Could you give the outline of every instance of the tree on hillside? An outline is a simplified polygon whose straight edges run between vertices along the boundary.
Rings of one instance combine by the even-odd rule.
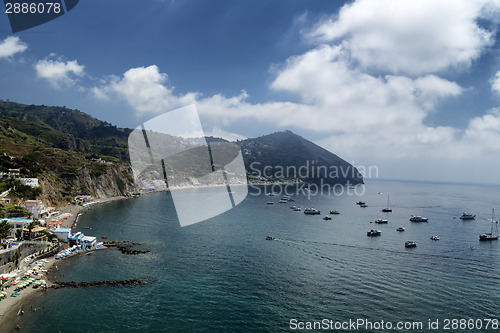
[[[8,220],[2,220],[4,221],[0,222],[0,242],[4,239],[10,234],[10,230],[12,226],[6,221]]]

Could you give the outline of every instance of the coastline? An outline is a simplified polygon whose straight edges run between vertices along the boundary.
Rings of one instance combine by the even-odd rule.
[[[4,333],[17,332],[16,325],[18,325],[21,317],[18,313],[21,309],[24,311],[30,311],[30,307],[34,300],[41,296],[46,295],[50,289],[44,291],[42,288],[34,289],[29,287],[22,291],[19,296],[15,297],[10,296],[16,287],[12,286],[7,289],[7,297],[0,301],[0,333]],[[74,228],[77,224],[78,214],[83,214],[87,211],[98,205],[120,200],[129,199],[123,195],[95,200],[99,203],[95,205],[84,207],[77,205],[69,204],[59,209],[61,214],[69,213],[73,216],[63,220],[62,228]],[[49,271],[44,276],[48,287],[53,286],[53,281],[49,281],[49,274],[56,261],[54,257],[49,257],[42,268]],[[29,265],[23,259],[16,275],[21,276],[29,267]]]
[[[7,289],[7,297],[0,302],[0,333],[15,332],[16,330],[16,325],[18,325],[20,317],[18,313],[21,309],[26,312],[29,311],[31,305],[35,299],[42,295],[45,295],[48,291],[41,288],[35,289],[29,287],[22,291],[21,291],[20,295],[14,298],[10,295],[14,290],[16,286],[12,286]],[[43,268],[49,271],[53,266],[55,262],[55,258],[50,256],[44,264]],[[18,270],[20,275],[27,270],[31,265],[26,265]],[[47,272],[43,275],[49,287],[53,284],[47,279]]]

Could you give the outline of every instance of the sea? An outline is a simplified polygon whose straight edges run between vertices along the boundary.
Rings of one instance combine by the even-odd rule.
[[[150,251],[142,254],[129,255],[110,249],[57,262],[53,278],[62,281],[94,281],[136,279],[147,279],[147,283],[135,286],[103,286],[52,290],[34,301],[36,312],[28,311],[18,320],[23,332],[280,332],[303,331],[370,332],[498,332],[500,315],[500,240],[479,242],[479,234],[491,231],[492,208],[500,212],[500,186],[426,183],[397,181],[367,180],[365,186],[337,188],[335,192],[315,193],[307,192],[299,185],[287,186],[287,192],[295,202],[278,203],[285,190],[284,186],[251,187],[248,197],[233,209],[203,222],[184,227],[179,224],[170,192],[154,193],[95,207],[80,218],[75,231],[112,240],[127,240],[138,242],[134,249]],[[290,209],[292,205],[303,208],[312,207],[322,210],[320,215],[309,215]],[[428,222],[409,222],[410,215],[420,215],[429,218]],[[462,221],[459,217],[464,211],[476,214],[475,220]],[[380,237],[367,237],[367,230],[381,229]],[[336,209],[340,214],[327,221],[321,218]],[[389,195],[392,212],[382,213]],[[405,248],[405,241],[417,241],[415,248]],[[377,218],[388,219],[388,224],[374,224]],[[366,201],[367,208],[359,208],[358,201]],[[430,240],[431,235],[438,235],[440,240]],[[400,226],[405,227],[404,233],[395,230]],[[267,196],[273,190],[277,196]]]

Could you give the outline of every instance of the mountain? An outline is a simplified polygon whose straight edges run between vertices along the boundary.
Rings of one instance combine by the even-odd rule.
[[[237,142],[242,151],[246,168],[251,174],[269,179],[300,179],[306,182],[329,184],[363,184],[363,178],[356,168],[338,156],[290,131],[285,131],[271,134],[252,139],[248,139]]]
[[[71,201],[74,196],[81,194],[88,194],[98,197],[121,195],[137,191],[129,158],[128,140],[132,129],[120,128],[90,116],[80,111],[57,106],[29,105],[0,100],[0,172],[7,172],[11,169],[19,169],[23,177],[38,177],[44,190],[40,197],[49,204],[56,205]],[[285,131],[236,142],[236,146],[221,138],[205,137],[220,164],[226,165],[238,155],[237,145],[241,149],[249,178],[263,180],[293,180],[300,179],[305,182],[336,184],[355,184],[362,183],[363,179],[356,168],[336,155],[289,131]],[[181,171],[177,178],[184,179],[188,176],[183,174],[184,166],[190,165],[189,176],[201,177],[209,172],[199,158],[205,155],[199,153],[201,138],[186,139],[173,137],[166,141],[163,134],[159,142],[173,145],[174,150],[183,152],[164,160],[168,172]],[[7,190],[10,185],[0,180],[0,192]],[[148,133],[152,138],[160,133]]]
[[[116,127],[106,122],[97,119],[80,111],[57,106],[33,105],[28,105],[0,100],[0,119],[8,120],[13,128],[32,136],[45,145],[66,150],[114,157],[124,161],[128,159],[128,147],[127,140],[131,130]]]

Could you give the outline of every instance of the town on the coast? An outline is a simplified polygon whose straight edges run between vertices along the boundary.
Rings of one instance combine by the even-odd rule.
[[[38,178],[24,178],[19,169],[10,169],[0,172],[0,180],[4,186],[9,183],[12,187],[0,193],[0,302],[6,302],[6,298],[18,298],[26,288],[41,289],[47,288],[48,282],[45,277],[47,270],[53,262],[81,252],[91,251],[102,247],[104,242],[97,242],[97,237],[83,234],[82,232],[72,233],[71,228],[81,215],[82,209],[98,204],[98,200],[89,195],[79,195],[73,198],[73,202],[59,210],[51,206],[47,206],[38,197],[42,190]],[[31,192],[34,198],[23,200],[19,193],[19,189],[23,189],[23,196]]]

